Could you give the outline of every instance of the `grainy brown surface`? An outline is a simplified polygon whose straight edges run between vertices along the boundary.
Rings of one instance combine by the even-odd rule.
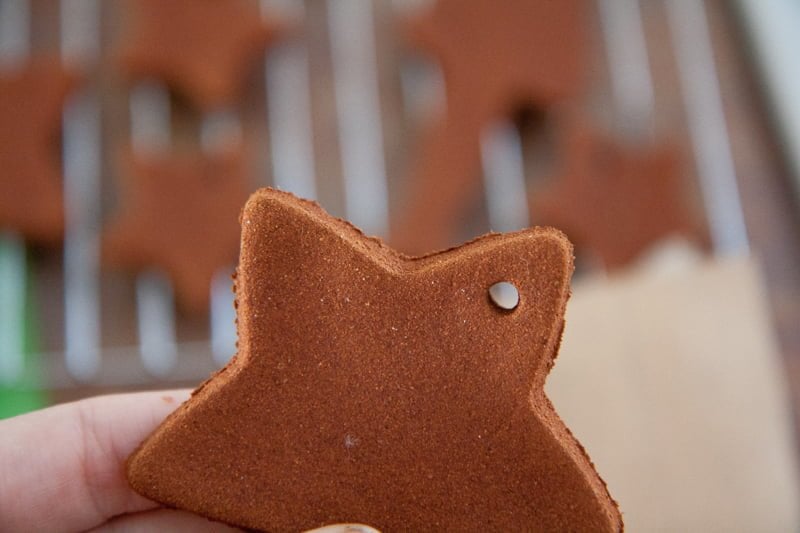
[[[620,531],[621,515],[584,451],[555,413],[542,388],[559,346],[572,266],[572,248],[563,235],[553,229],[532,229],[505,235],[492,234],[455,249],[417,259],[404,257],[324,212],[317,205],[267,188],[251,196],[242,216],[242,250],[237,281],[239,352],[236,359],[199,389],[128,460],[128,477],[135,490],[157,501],[244,527],[292,532],[335,522],[364,522],[383,530],[522,531]],[[520,292],[520,303],[513,311],[501,311],[488,299],[488,287],[500,280],[512,281]]]

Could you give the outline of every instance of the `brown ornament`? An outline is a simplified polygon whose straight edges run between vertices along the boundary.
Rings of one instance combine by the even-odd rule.
[[[249,193],[241,152],[231,152],[219,155],[185,154],[126,158],[127,180],[122,183],[121,191],[122,205],[118,213],[105,230],[103,237],[103,259],[107,265],[137,271],[153,267],[163,269],[173,282],[179,305],[188,312],[202,312],[208,309],[210,286],[213,276],[221,269],[235,264],[238,247],[238,217]]]
[[[237,280],[239,352],[232,362],[203,385],[134,452],[127,462],[127,477],[136,491],[153,500],[245,528],[274,531],[299,531],[330,523],[362,522],[386,531],[620,531],[621,515],[585,452],[554,411],[542,388],[560,344],[572,265],[571,245],[559,231],[539,228],[504,235],[490,234],[454,250],[411,259],[364,235],[350,224],[330,217],[316,204],[267,188],[251,196],[243,212],[241,256]],[[503,279],[519,288],[519,303],[513,311],[501,310],[490,301],[488,288]]]
[[[0,229],[8,229],[18,232],[28,241],[49,243],[61,241],[64,229],[63,184],[56,145],[61,122],[63,105],[68,92],[75,84],[76,78],[65,70],[57,59],[39,59],[0,76]]]
[[[244,0],[127,0],[132,9],[133,26],[124,45],[122,57],[123,65],[133,78],[155,78],[164,80],[198,107],[205,110],[231,104],[239,97],[242,85],[253,62],[276,37],[278,32],[277,26],[265,22],[255,2]]]
[[[408,186],[408,201],[394,221],[392,241],[399,249],[414,253],[424,253],[450,245],[455,228],[463,226],[460,219],[481,190],[481,135],[493,122],[512,118],[515,112],[525,108],[544,110],[573,98],[583,90],[586,65],[587,3],[583,0],[505,0],[499,3],[488,0],[439,0],[429,14],[415,21],[411,29],[411,40],[439,59],[444,76],[446,95],[446,108],[441,117],[423,134],[418,158],[412,163]]]
[[[553,225],[566,232],[578,247],[600,259],[609,270],[624,267],[659,240],[675,235],[681,235],[703,246],[708,242],[704,230],[688,206],[687,184],[682,173],[678,151],[667,145],[635,149],[621,146],[611,138],[585,128],[574,128],[566,134],[563,156],[558,159],[564,162],[563,170],[543,188],[532,193],[529,202],[534,223]]]

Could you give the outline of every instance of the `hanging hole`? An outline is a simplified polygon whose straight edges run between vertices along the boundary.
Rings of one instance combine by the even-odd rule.
[[[493,284],[489,289],[489,297],[494,304],[501,309],[510,311],[516,308],[519,303],[519,290],[510,282],[503,281]]]

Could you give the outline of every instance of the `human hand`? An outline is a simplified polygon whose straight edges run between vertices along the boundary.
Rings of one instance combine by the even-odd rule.
[[[6,420],[0,422],[0,531],[193,531],[236,531],[229,527],[183,511],[165,509],[134,492],[125,478],[124,465],[127,458],[141,442],[168,414],[189,397],[190,390],[179,390],[102,396],[57,406]],[[376,531],[365,526],[343,526],[325,527],[317,531],[327,533],[366,533]]]

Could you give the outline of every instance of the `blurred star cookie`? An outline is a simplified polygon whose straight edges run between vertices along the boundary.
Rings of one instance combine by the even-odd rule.
[[[235,264],[239,243],[238,218],[249,192],[242,154],[236,149],[218,155],[190,154],[135,156],[128,155],[124,160],[126,170],[119,194],[121,206],[105,230],[103,236],[103,260],[109,266],[137,271],[150,268],[159,268],[168,274],[174,285],[179,305],[188,312],[202,312],[208,309],[211,280],[217,271]]]
[[[128,0],[133,23],[123,47],[122,64],[133,78],[155,78],[163,80],[198,107],[205,110],[229,105],[236,101],[254,61],[277,36],[278,27],[263,20],[257,2],[242,0]]]
[[[0,229],[18,232],[27,240],[35,242],[58,242],[62,239],[64,227],[63,186],[57,146],[64,102],[69,90],[75,85],[76,77],[64,69],[57,58],[35,60],[12,70],[0,70]]]
[[[586,85],[587,55],[587,3],[583,0],[506,0],[499,2],[488,0],[438,0],[430,11],[414,20],[409,26],[410,41],[438,59],[444,77],[446,104],[439,117],[422,134],[416,158],[412,161],[408,177],[406,200],[394,221],[391,242],[403,252],[425,253],[452,245],[456,228],[463,227],[465,211],[479,199],[481,188],[481,138],[497,121],[512,120],[517,112],[528,108],[544,113],[581,95]]]

